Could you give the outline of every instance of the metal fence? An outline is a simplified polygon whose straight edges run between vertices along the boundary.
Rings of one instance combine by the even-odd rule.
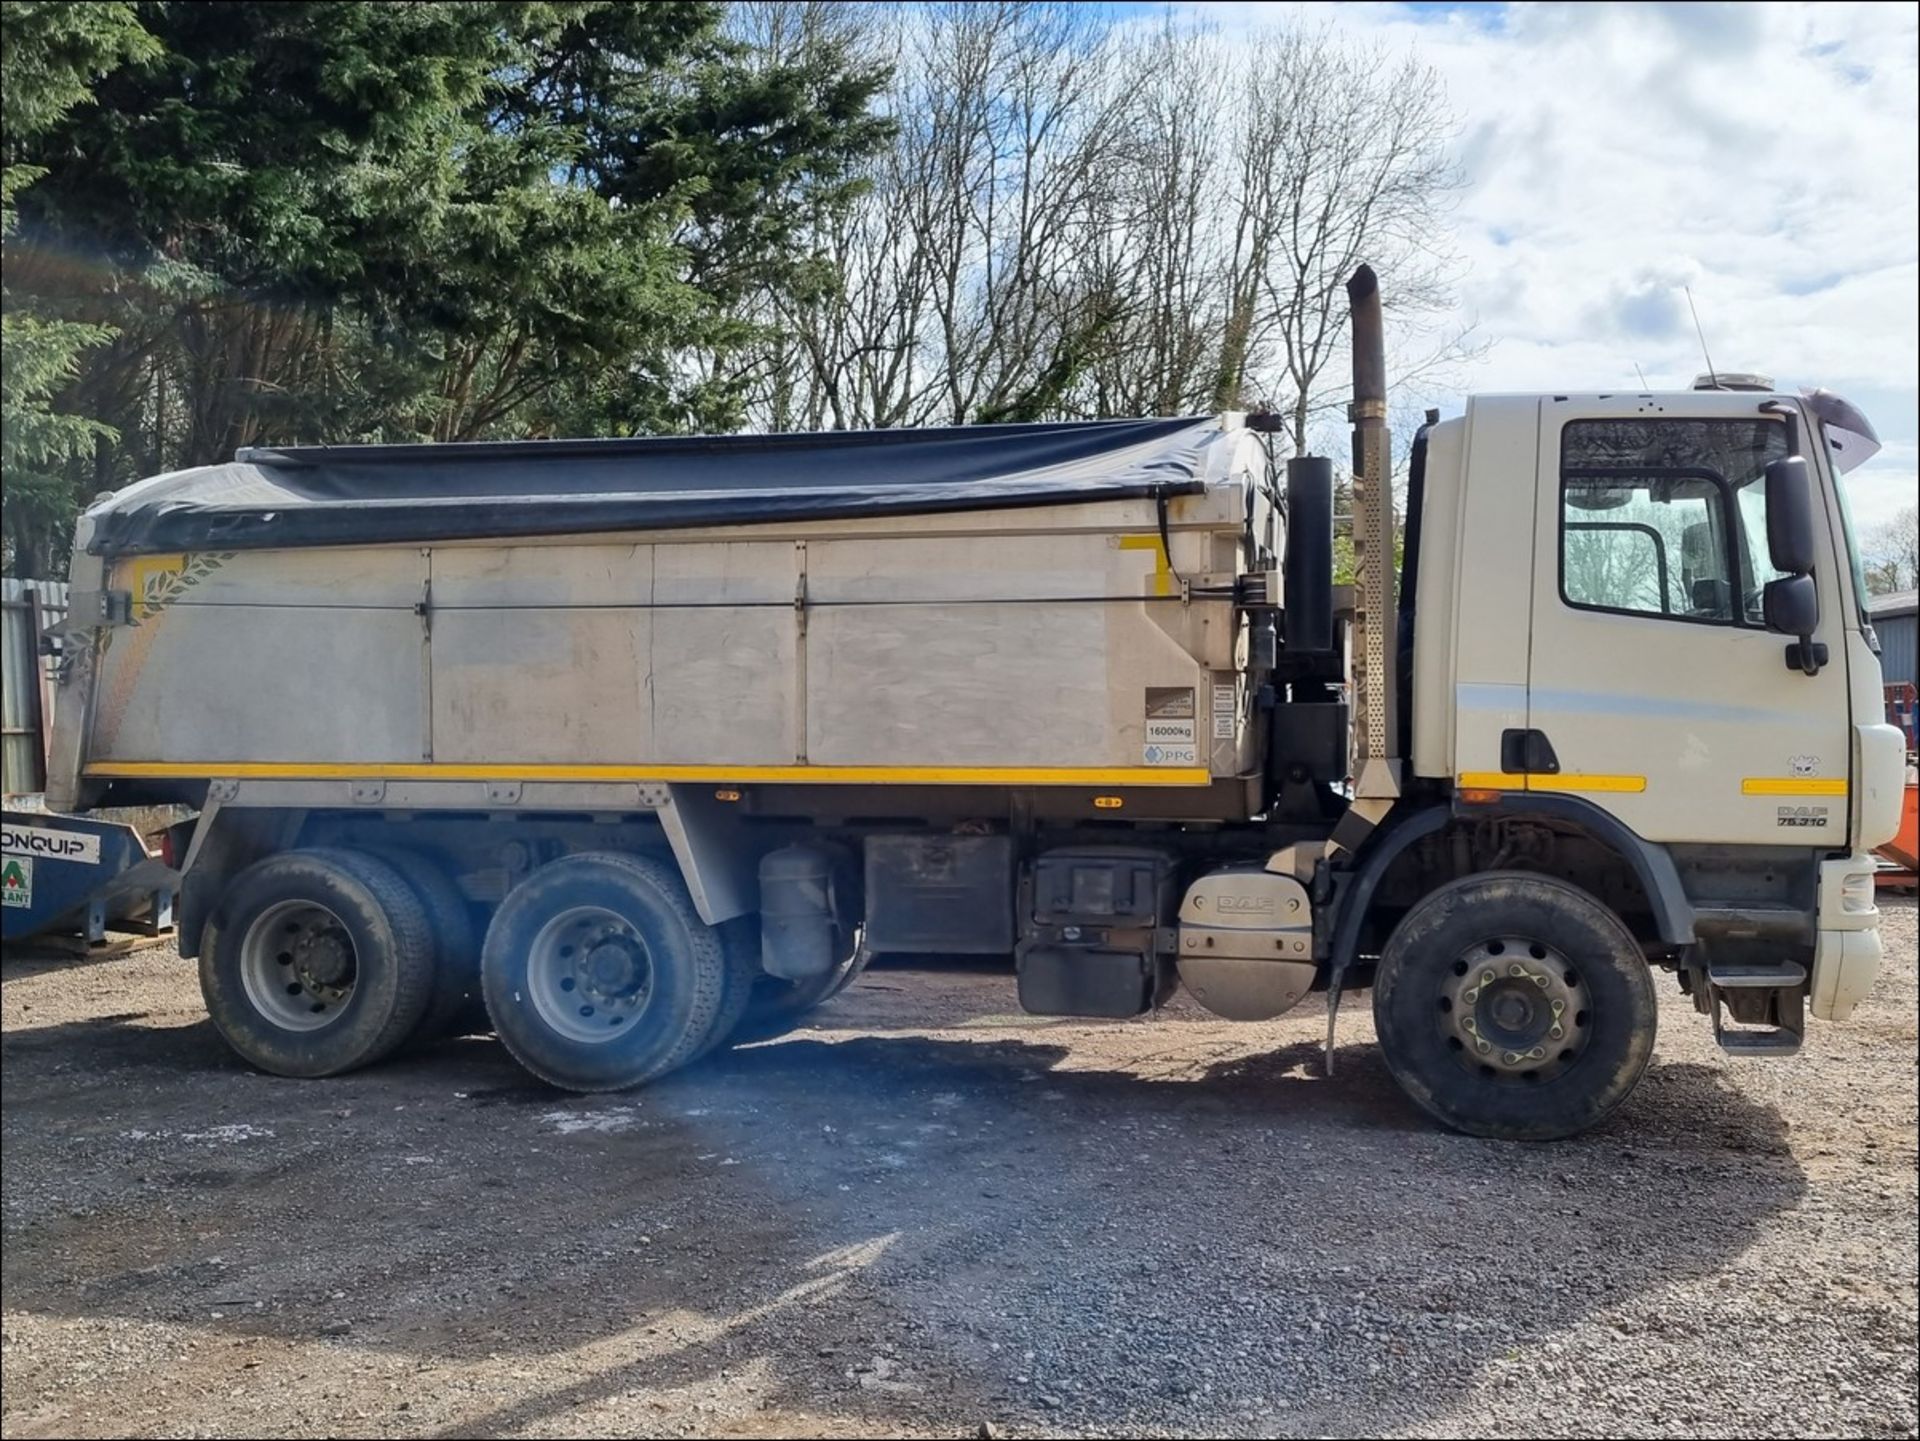
[[[68,588],[65,582],[0,578],[0,791],[9,796],[43,790],[54,690],[49,659],[40,656],[40,638],[67,613]]]

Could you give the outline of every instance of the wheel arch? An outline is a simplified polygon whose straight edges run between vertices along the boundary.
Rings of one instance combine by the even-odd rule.
[[[175,913],[177,949],[184,959],[198,957],[207,923],[231,880],[254,862],[276,852],[294,848],[308,812],[296,809],[236,807],[209,800],[194,826],[181,867],[181,880]]]
[[[1423,840],[1459,831],[1479,822],[1506,819],[1534,819],[1581,837],[1613,859],[1636,884],[1646,903],[1651,933],[1641,939],[1667,947],[1682,947],[1695,942],[1695,912],[1673,859],[1665,847],[1645,841],[1614,816],[1580,797],[1546,793],[1512,793],[1489,805],[1439,801],[1408,812],[1377,830],[1360,854],[1348,884],[1341,890],[1327,957],[1335,973],[1347,971],[1358,958],[1368,921],[1384,881],[1411,861],[1413,847]],[[1453,873],[1439,872],[1420,888],[1423,896],[1454,878]],[[1580,886],[1579,877],[1560,876]]]

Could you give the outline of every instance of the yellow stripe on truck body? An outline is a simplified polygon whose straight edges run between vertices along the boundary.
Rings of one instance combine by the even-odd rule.
[[[1194,768],[1087,769],[1016,767],[927,767],[495,764],[375,763],[152,762],[116,761],[89,765],[87,776],[104,779],[377,780],[573,782],[718,782],[794,784],[971,785],[1034,787],[1100,786],[1203,787],[1212,782],[1207,770]]]

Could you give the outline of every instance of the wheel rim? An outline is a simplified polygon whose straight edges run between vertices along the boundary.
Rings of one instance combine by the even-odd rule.
[[[526,987],[538,1015],[547,1026],[573,1041],[591,1044],[609,1042],[626,1033],[646,1008],[654,988],[650,954],[631,923],[617,913],[594,905],[567,908],[548,921],[533,939]]]
[[[1536,1083],[1563,1071],[1582,1053],[1592,1030],[1591,998],[1575,967],[1556,948],[1528,938],[1502,937],[1479,943],[1460,954],[1443,978],[1438,997],[1438,1023],[1451,1053],[1466,1069],[1495,1080]]]
[[[352,939],[340,917],[326,907],[309,900],[280,902],[259,914],[246,931],[241,950],[241,978],[247,998],[257,1011],[283,1029],[307,1032],[330,1026],[345,1012],[359,981],[359,962]]]

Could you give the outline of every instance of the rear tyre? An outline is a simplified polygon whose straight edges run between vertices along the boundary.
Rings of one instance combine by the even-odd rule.
[[[1507,870],[1470,876],[1441,887],[1407,913],[1388,940],[1376,972],[1373,995],[1375,1023],[1387,1065],[1403,1089],[1423,1109],[1450,1127],[1476,1136],[1529,1140],[1559,1139],[1589,1128],[1612,1114],[1635,1088],[1651,1059],[1658,1007],[1648,966],[1635,939],[1615,914],[1584,891],[1554,878]]]
[[[659,862],[613,852],[568,856],[542,867],[508,894],[493,918],[482,949],[482,982],[486,1003],[500,1041],[531,1073],[556,1086],[582,1092],[622,1089],[642,1084],[691,1059],[712,1032],[725,990],[727,963],[717,934],[701,920],[676,870]]]
[[[696,1058],[704,1056],[730,1042],[754,997],[757,983],[764,979],[759,967],[759,938],[757,922],[751,916],[735,918],[717,928],[725,962],[722,998],[716,1010],[711,1031],[699,1048]]]
[[[744,1012],[726,1039],[728,1045],[743,1045],[776,1039],[803,1025],[808,1015],[850,985],[864,969],[868,958],[855,933],[849,932],[843,939],[844,955],[831,970],[820,976],[794,982],[758,971],[759,936],[757,924],[745,933],[745,944],[750,946],[756,974]]]
[[[258,1068],[294,1078],[328,1076],[364,1066],[388,1055],[414,1030],[425,1012],[433,984],[433,944],[424,906],[393,868],[369,856],[342,850],[316,848],[273,855],[245,869],[232,881],[207,922],[199,963],[200,983],[210,1018],[233,1049]]]
[[[488,1023],[481,991],[479,968],[480,943],[471,910],[456,884],[432,859],[417,851],[381,847],[366,852],[394,868],[422,903],[432,935],[434,950],[434,981],[427,1009],[410,1040],[424,1045],[487,1028]]]

